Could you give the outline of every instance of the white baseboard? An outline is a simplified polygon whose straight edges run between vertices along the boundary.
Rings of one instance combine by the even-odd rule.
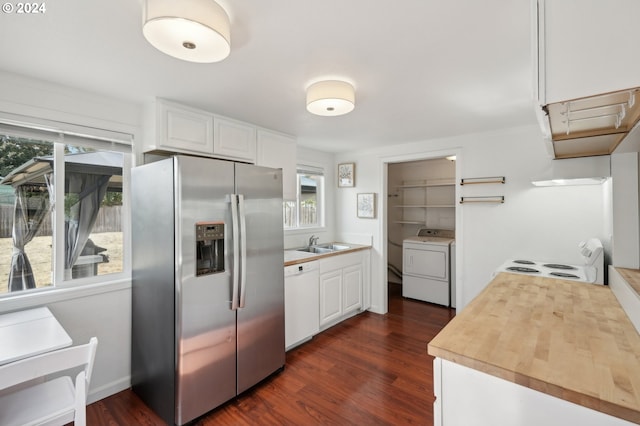
[[[131,377],[127,376],[120,379],[104,385],[94,389],[91,389],[87,397],[87,404],[95,402],[122,391],[128,389],[131,385]]]

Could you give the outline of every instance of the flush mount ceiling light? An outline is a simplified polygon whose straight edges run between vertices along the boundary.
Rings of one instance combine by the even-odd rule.
[[[164,53],[182,60],[201,63],[217,62],[226,58],[230,52],[230,25],[228,16],[224,9],[213,0],[145,0],[143,15],[143,33],[146,39],[155,47]]]
[[[334,80],[316,82],[308,87],[306,103],[308,111],[314,114],[324,116],[336,116],[346,114],[352,111],[355,106],[355,95],[353,86],[347,82]]]

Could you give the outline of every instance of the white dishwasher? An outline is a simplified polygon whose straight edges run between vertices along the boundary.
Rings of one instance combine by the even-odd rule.
[[[284,267],[285,285],[285,348],[288,350],[306,341],[319,332],[319,261],[312,261]]]

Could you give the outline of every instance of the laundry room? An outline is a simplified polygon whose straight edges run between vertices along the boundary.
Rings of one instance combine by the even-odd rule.
[[[388,213],[387,217],[388,241],[388,285],[397,287],[403,284],[403,272],[405,284],[402,289],[403,296],[438,304],[450,306],[455,298],[450,295],[455,293],[455,286],[451,286],[451,264],[455,256],[451,256],[451,249],[455,250],[455,157],[448,157],[405,162],[388,163]],[[415,248],[428,250],[414,251]]]

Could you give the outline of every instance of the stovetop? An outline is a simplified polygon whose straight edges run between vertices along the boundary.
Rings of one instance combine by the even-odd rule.
[[[522,259],[513,259],[506,262],[499,268],[497,272],[506,272],[524,274],[528,275],[580,281],[593,283],[596,279],[596,268],[592,266],[582,265],[575,265],[551,262],[545,262]]]

